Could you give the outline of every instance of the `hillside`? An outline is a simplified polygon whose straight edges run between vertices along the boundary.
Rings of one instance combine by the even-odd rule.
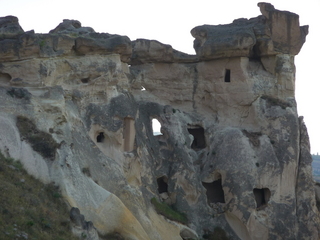
[[[66,240],[79,239],[72,235],[68,208],[65,203],[58,188],[52,184],[45,185],[26,173],[20,162],[4,157],[0,152],[0,240],[22,239],[37,240]]]

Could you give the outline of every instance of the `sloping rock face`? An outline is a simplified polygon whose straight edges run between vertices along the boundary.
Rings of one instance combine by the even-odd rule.
[[[189,55],[176,51],[172,47],[153,40],[139,39],[131,42],[129,37],[95,32],[92,28],[82,27],[78,20],[66,20],[48,34],[38,34],[22,31],[16,18],[11,16],[0,19],[0,28],[8,24],[8,31],[1,28],[0,54],[0,148],[3,153],[21,161],[29,173],[45,182],[59,185],[70,208],[77,209],[87,221],[91,221],[101,237],[114,234],[124,239],[148,240],[177,239],[319,239],[319,214],[316,205],[312,177],[308,135],[302,118],[298,118],[294,96],[295,78],[294,57],[303,45],[307,32],[307,26],[300,27],[298,14],[275,10],[271,4],[259,3],[262,15],[250,20],[240,19],[229,25],[195,27],[191,32],[195,39],[194,47],[198,55]],[[177,212],[183,213],[187,220],[182,221],[156,208],[151,202],[163,202]],[[152,122],[155,118],[161,125],[161,136],[153,133]],[[92,234],[91,239],[98,239],[97,234]]]

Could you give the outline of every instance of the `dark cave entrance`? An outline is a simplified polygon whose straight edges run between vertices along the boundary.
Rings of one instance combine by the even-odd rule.
[[[260,188],[254,188],[253,191],[255,198],[255,199],[257,205],[257,209],[260,209],[264,207],[268,204],[271,194],[270,190],[268,188],[264,188],[258,189]]]
[[[199,150],[204,148],[206,147],[206,143],[205,139],[204,130],[201,126],[195,125],[197,126],[188,126],[188,131],[192,136],[193,134],[194,139],[191,145],[191,148],[195,150]]]
[[[202,182],[202,184],[206,189],[207,200],[209,204],[212,203],[225,203],[224,192],[222,187],[222,183],[221,178],[217,180],[210,183],[208,183]]]
[[[97,141],[97,143],[102,143],[104,141],[105,137],[103,132],[100,132],[96,139]]]
[[[81,79],[81,82],[86,84],[89,83],[90,79],[89,77],[87,78],[85,78]]]
[[[225,72],[224,82],[230,82],[231,80],[231,70],[230,69],[226,69]]]
[[[168,178],[165,176],[161,176],[163,177],[157,178],[158,189],[158,193],[160,194],[166,192],[168,192]]]

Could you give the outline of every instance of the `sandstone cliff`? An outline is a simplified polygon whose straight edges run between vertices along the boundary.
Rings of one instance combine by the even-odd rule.
[[[65,20],[47,35],[23,31],[15,16],[0,18],[0,96],[1,100],[0,123],[0,150],[6,155],[21,160],[28,172],[46,183],[53,182],[60,187],[69,206],[78,208],[87,220],[91,220],[101,236],[117,232],[126,239],[142,240],[222,238],[233,239],[319,239],[319,215],[315,200],[307,131],[302,118],[297,115],[294,93],[295,83],[294,56],[299,53],[308,32],[308,26],[299,27],[299,16],[290,12],[276,10],[270,3],[258,3],[262,15],[252,19],[237,19],[232,24],[213,26],[205,25],[192,28],[196,55],[189,55],[175,50],[170,46],[153,40],[139,39],[132,41],[127,37],[105,33],[96,33],[91,27],[82,27],[78,20]],[[163,202],[184,216],[186,220],[177,220],[156,208],[158,202]],[[161,125],[161,135],[153,134],[152,119],[157,119]]]

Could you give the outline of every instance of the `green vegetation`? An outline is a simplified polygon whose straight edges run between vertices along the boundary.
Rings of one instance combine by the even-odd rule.
[[[151,202],[154,206],[157,213],[162,215],[171,220],[179,222],[185,224],[189,223],[188,222],[186,215],[175,210],[171,207],[165,203],[163,203],[159,202],[156,198],[152,198],[151,201]]]
[[[26,173],[20,162],[3,156],[0,151],[0,240],[22,239],[37,240],[74,240],[79,239],[72,235],[70,228],[69,212],[67,206],[62,198],[58,188],[52,184],[46,185],[42,183]]]
[[[23,116],[18,116],[16,125],[18,128],[21,135],[24,139],[30,143],[33,150],[37,152],[45,158],[49,159],[54,160],[55,156],[56,150],[59,146],[59,144],[55,142],[55,141],[50,134],[39,130],[33,122],[29,119]]]
[[[46,44],[46,41],[45,40],[41,40],[40,42],[39,40],[39,45],[42,49]]]
[[[72,38],[76,38],[79,37],[79,33],[75,32],[71,32],[67,34],[68,36]]]

